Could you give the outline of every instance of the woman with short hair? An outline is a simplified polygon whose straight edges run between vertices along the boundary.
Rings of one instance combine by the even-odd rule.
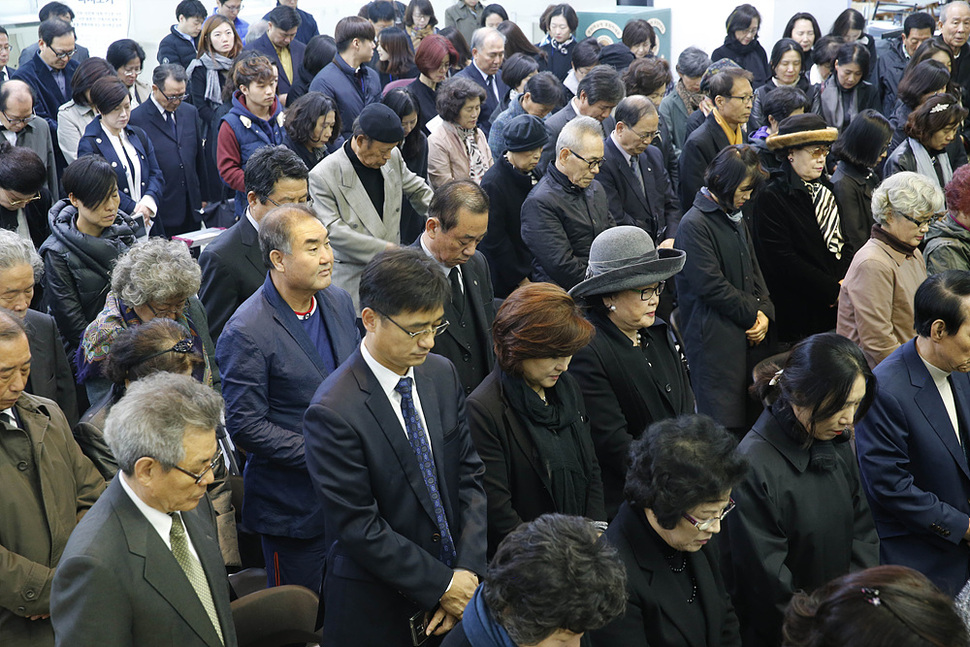
[[[459,54],[449,40],[438,34],[431,34],[423,39],[415,54],[415,63],[419,71],[419,76],[406,87],[418,102],[420,119],[418,127],[426,136],[431,134],[426,125],[437,115],[436,100],[438,86],[448,78],[449,69],[458,65]]]
[[[339,114],[333,101],[321,92],[310,92],[290,102],[285,112],[283,144],[298,154],[308,170],[312,170],[315,165],[327,155],[327,147],[334,143],[341,131],[341,126]]]
[[[952,179],[953,171],[967,163],[967,157],[960,134],[963,122],[968,114],[967,108],[963,107],[957,95],[939,94],[928,98],[908,116],[904,131],[907,136],[890,154],[885,163],[883,173],[885,178],[902,171],[913,171],[925,176],[942,189]]]
[[[491,150],[493,159],[498,159],[506,152],[506,142],[505,131],[511,121],[519,115],[527,114],[543,119],[554,111],[562,102],[562,86],[551,72],[542,72],[528,79],[524,85],[523,91],[510,101],[509,107],[500,113],[494,119],[488,135],[488,143]]]
[[[108,47],[105,57],[108,63],[112,65],[116,71],[118,78],[128,87],[133,109],[146,101],[150,101],[151,87],[137,78],[143,67],[146,56],[144,49],[135,41],[131,39],[122,39],[111,43]]]
[[[932,224],[925,238],[924,258],[929,275],[952,269],[963,270],[970,270],[970,165],[964,165],[955,171],[952,178],[945,188],[947,212],[945,216]]]
[[[810,85],[806,76],[802,74],[802,53],[800,45],[795,40],[784,38],[775,43],[772,49],[768,64],[772,71],[772,77],[761,87],[755,88],[754,97],[750,121],[759,128],[768,125],[767,117],[764,113],[763,105],[768,92],[779,87],[796,87],[802,90],[808,98],[810,104],[814,99],[814,88]]]
[[[930,97],[946,93],[959,97],[959,91],[953,85],[950,72],[943,63],[933,59],[929,59],[917,64],[908,66],[897,88],[897,96],[894,109],[890,117],[893,133],[889,150],[893,151],[906,138],[905,129],[910,114]]]
[[[679,150],[682,149],[687,137],[687,118],[711,100],[700,91],[701,79],[712,62],[705,52],[696,47],[689,47],[679,54],[676,66],[678,80],[673,90],[666,95],[658,107],[662,120],[670,130],[672,144]]]
[[[502,539],[522,523],[549,512],[581,516],[606,525],[601,476],[589,431],[589,420],[578,383],[567,372],[572,356],[590,341],[594,330],[571,297],[561,288],[549,283],[531,283],[516,290],[503,303],[496,314],[492,330],[496,367],[467,399],[469,425],[475,445],[485,465],[484,485],[488,501],[488,554],[492,556]]]
[[[431,186],[436,189],[449,181],[459,179],[470,179],[477,184],[492,165],[493,159],[485,134],[478,126],[478,119],[486,97],[485,89],[466,76],[456,76],[441,84],[436,101],[437,112],[443,123],[429,136],[428,177]]]
[[[17,232],[21,235],[29,238],[37,250],[51,234],[47,216],[52,204],[52,196],[47,187],[48,172],[44,162],[31,148],[11,145],[4,137],[0,137],[0,227]]]
[[[643,19],[635,19],[627,22],[623,29],[621,36],[621,41],[633,54],[636,59],[640,59],[653,56],[657,45],[657,40],[655,31],[648,21]]]
[[[412,50],[416,52],[424,38],[438,31],[436,27],[438,23],[430,0],[410,0],[404,15],[404,23],[406,31],[412,42]]]
[[[771,76],[771,72],[765,51],[758,39],[762,18],[757,9],[750,4],[743,4],[734,8],[726,20],[726,37],[722,46],[714,50],[710,57],[715,61],[725,58],[732,60],[739,66],[749,71],[753,76],[752,87],[757,88],[765,84]]]
[[[851,443],[854,425],[864,416],[875,394],[876,380],[861,350],[845,337],[832,333],[815,334],[794,346],[786,360],[759,365],[754,387],[762,401],[771,402],[737,448],[752,466],[733,494],[738,510],[726,522],[722,544],[722,567],[738,615],[744,644],[780,644],[783,609],[796,590],[812,591],[837,576],[879,564],[879,541],[860,477],[858,465]]]
[[[840,46],[834,59],[834,72],[821,85],[814,99],[813,112],[822,116],[829,126],[842,130],[849,124],[854,116],[863,110],[871,108],[876,110],[880,109],[878,91],[872,84],[865,80],[869,75],[873,62],[866,47],[858,42],[851,42]]]
[[[560,81],[564,81],[570,71],[572,64],[572,55],[577,43],[575,33],[578,27],[578,16],[571,5],[564,3],[552,6],[547,15],[547,25],[549,38],[547,43],[543,43],[540,47],[546,54],[548,68]]]
[[[101,78],[115,75],[116,71],[106,60],[96,57],[91,57],[80,63],[72,78],[72,99],[58,108],[57,142],[67,164],[72,163],[77,157],[78,146],[85,129],[96,117],[96,113],[91,103],[89,92],[94,82]]]

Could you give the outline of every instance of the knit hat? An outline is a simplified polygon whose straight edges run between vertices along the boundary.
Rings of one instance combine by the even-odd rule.
[[[812,113],[789,116],[782,120],[779,125],[778,133],[767,138],[766,145],[771,151],[805,147],[813,145],[829,145],[837,139],[839,132],[836,128],[828,127],[824,119],[819,115]]]
[[[548,140],[548,133],[542,120],[535,116],[527,114],[522,114],[512,119],[509,123],[505,132],[506,144],[506,149],[511,152],[520,152],[531,151],[544,146]]]
[[[373,140],[384,143],[397,143],[403,141],[405,137],[401,119],[396,112],[386,105],[379,103],[373,103],[365,106],[358,117],[358,123],[364,135]]]
[[[617,42],[606,46],[602,48],[598,57],[598,63],[604,65],[609,65],[619,72],[625,71],[635,59],[635,56],[629,48],[621,42]]]
[[[619,292],[628,289],[641,288],[671,277],[682,269],[686,260],[686,252],[675,249],[657,249],[649,233],[638,227],[632,226],[617,226],[606,230],[597,236],[591,245],[586,278],[570,290],[569,294],[574,297],[581,297]]]

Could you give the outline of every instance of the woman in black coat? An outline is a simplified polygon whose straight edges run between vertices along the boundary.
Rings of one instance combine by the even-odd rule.
[[[960,104],[957,96],[947,93],[928,98],[910,114],[904,129],[907,136],[890,154],[885,163],[883,174],[884,178],[902,171],[913,171],[925,176],[943,189],[952,178],[953,171],[967,163],[967,156],[959,132],[969,111]]]
[[[743,434],[761,411],[747,398],[747,388],[754,365],[772,353],[766,338],[775,312],[740,209],[764,180],[766,174],[761,168],[758,153],[753,147],[743,145],[726,147],[712,161],[705,174],[705,186],[697,193],[692,206],[680,222],[674,245],[687,253],[686,264],[675,278],[680,306],[679,326],[684,340],[698,412],[708,414],[730,429]]]
[[[643,437],[632,444],[625,492],[626,498],[605,536],[616,547],[627,569],[627,613],[590,635],[594,647],[738,647],[741,643],[736,617],[718,566],[716,547],[709,543],[721,529],[723,520],[735,507],[731,492],[744,477],[748,464],[737,451],[734,438],[707,416],[686,416],[653,424]]]
[[[814,114],[803,114],[785,118],[779,126],[778,134],[768,137],[766,144],[781,161],[781,172],[775,175],[755,201],[752,232],[757,255],[776,309],[778,339],[783,342],[794,342],[812,334],[834,329],[840,285],[852,257],[842,234],[839,204],[825,175],[825,162],[830,146],[838,134],[835,128],[826,128],[822,118]]]
[[[408,88],[395,88],[384,95],[382,102],[393,110],[400,117],[405,139],[398,146],[406,165],[410,171],[423,178],[428,179],[428,141],[426,135],[417,125],[422,121],[418,103]],[[400,239],[406,245],[416,240],[424,232],[426,219],[415,210],[408,199],[404,199],[401,204]]]
[[[722,46],[714,50],[711,56],[712,61],[728,58],[752,74],[752,88],[758,88],[765,84],[772,76],[765,50],[757,39],[761,24],[761,17],[756,8],[749,4],[742,4],[735,8],[728,17],[726,23],[727,34]]]
[[[591,245],[588,278],[569,291],[572,296],[584,299],[588,309],[587,317],[597,330],[589,345],[577,352],[571,370],[581,387],[587,410],[594,412],[590,421],[593,440],[603,477],[604,495],[608,517],[613,519],[623,499],[623,489],[630,443],[641,435],[652,422],[694,412],[694,400],[686,368],[686,360],[678,350],[673,329],[655,316],[666,282],[684,266],[685,252],[669,249],[656,249],[649,233],[638,227],[618,226],[601,233]]]
[[[327,155],[327,146],[333,144],[342,131],[339,114],[333,101],[321,92],[310,92],[291,102],[286,109],[285,118],[285,130],[283,144],[298,154],[308,170],[312,170],[316,164]]]
[[[850,442],[853,426],[865,413],[875,393],[875,379],[860,349],[849,340],[831,332],[810,337],[794,347],[783,368],[773,365],[761,369],[755,384],[762,398],[771,403],[737,449],[750,460],[751,470],[733,494],[738,511],[726,522],[722,539],[722,567],[740,622],[745,645],[779,645],[784,610],[795,590],[810,592],[837,576],[879,564],[879,542]]]
[[[492,555],[503,538],[522,523],[548,512],[576,515],[606,524],[601,477],[589,431],[589,420],[578,384],[566,371],[573,354],[588,343],[594,331],[574,301],[560,287],[546,283],[533,283],[520,288],[507,298],[497,312],[492,329],[497,366],[467,399],[468,418],[474,444],[485,465],[484,483],[488,505],[488,555]]]
[[[868,77],[870,66],[869,52],[862,44],[855,42],[842,45],[837,53],[832,74],[822,83],[814,98],[813,111],[823,117],[827,125],[842,130],[849,124],[855,115],[868,108],[881,109],[878,89],[864,79]]]

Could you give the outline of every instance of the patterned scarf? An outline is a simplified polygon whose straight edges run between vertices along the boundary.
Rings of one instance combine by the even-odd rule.
[[[687,109],[688,116],[698,109],[704,97],[704,95],[700,93],[692,93],[687,89],[682,80],[678,80],[675,89]]]
[[[429,24],[424,29],[416,29],[412,27],[406,27],[406,31],[411,39],[414,50],[416,51],[418,47],[424,38],[430,35],[434,32],[434,26]]]
[[[459,136],[463,141],[469,160],[469,178],[478,184],[488,169],[488,165],[484,155],[479,146],[477,140],[478,128],[466,129],[456,125],[455,126]]]
[[[842,250],[844,241],[841,230],[840,216],[834,194],[820,182],[805,182],[805,186],[811,195],[818,225],[825,241],[827,250],[835,255],[836,259],[841,259]]]
[[[201,57],[192,61],[186,71],[190,78],[195,68],[201,65],[206,68],[206,81],[205,98],[210,101],[217,104],[222,104],[222,85],[219,80],[219,71],[228,71],[234,60],[219,54],[204,53]]]
[[[568,47],[575,41],[572,34],[567,40],[561,43],[554,39],[550,38],[550,43],[553,49],[557,51],[563,55],[569,55]]]

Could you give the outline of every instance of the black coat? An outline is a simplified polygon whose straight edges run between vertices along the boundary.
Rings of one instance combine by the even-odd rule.
[[[430,133],[426,126],[428,122],[438,115],[436,107],[436,92],[423,83],[418,78],[406,86],[406,88],[417,102],[418,106],[419,116],[418,123],[415,127],[421,129],[427,137]]]
[[[277,69],[278,77],[277,94],[282,95],[287,94],[296,78],[290,79],[285,72],[274,45],[269,39],[268,34],[264,34],[252,44],[251,49],[267,57]],[[293,39],[289,46],[293,76],[297,75],[302,66],[306,45],[299,40]]]
[[[863,80],[847,92],[840,89],[840,101],[855,100],[859,114],[866,109],[880,110],[882,106],[877,88],[867,81]],[[826,114],[823,108],[822,97],[826,85],[832,83],[838,85],[837,75],[833,73],[829,78],[818,87],[813,99],[812,112],[823,117],[828,126],[837,128],[842,132],[849,124],[848,114],[844,113],[842,123],[835,123],[835,116]],[[855,94],[855,98],[843,96]]]
[[[725,37],[724,44],[713,51],[711,55],[712,62],[725,58],[730,59],[752,74],[753,78],[751,84],[753,88],[761,87],[772,77],[772,73],[765,50],[757,39],[745,47],[731,34],[730,34]]]
[[[680,163],[680,203],[685,211],[688,205],[693,204],[695,195],[704,184],[704,175],[708,166],[722,149],[730,144],[727,136],[712,112],[697,129],[692,132],[688,137],[681,152]]]
[[[195,39],[188,40],[178,33],[175,24],[170,29],[170,33],[163,38],[160,42],[157,54],[157,60],[159,64],[177,64],[182,65],[185,69],[197,56],[197,45]]]
[[[883,179],[887,178],[896,173],[903,171],[917,172],[917,162],[908,138],[906,138],[888,155],[883,168]],[[962,145],[962,140],[958,136],[944,150],[950,162],[951,170],[955,172],[958,168],[968,162],[967,155]],[[928,178],[939,183],[942,190],[943,186],[937,176]]]
[[[964,43],[961,48],[959,56],[953,57],[952,62],[951,81],[961,88],[961,104],[965,106],[970,105],[970,44]],[[937,43],[944,47],[949,48],[943,39],[942,34],[933,37]]]
[[[53,400],[58,404],[71,426],[75,425],[79,417],[76,388],[71,368],[64,350],[63,343],[55,322],[51,316],[29,308],[25,313],[25,323],[31,356],[30,375],[25,389],[28,393]]]
[[[650,145],[637,159],[643,181],[639,181],[628,163],[626,154],[618,148],[611,136],[605,140],[605,160],[596,179],[603,185],[609,200],[609,210],[617,225],[630,225],[639,227],[649,233],[656,243],[675,236],[681,213],[680,206],[664,166],[660,150]]]
[[[239,306],[257,291],[266,279],[267,269],[264,264],[256,230],[245,216],[204,248],[199,258],[202,273],[199,295],[207,314],[209,329],[213,341],[217,341],[226,323]]]
[[[408,137],[417,139],[407,144],[398,145],[407,167],[410,171],[427,180],[428,174],[428,154],[429,148],[427,138],[423,132],[418,129],[417,133],[413,131]],[[418,213],[405,194],[401,202],[401,220],[400,227],[401,235],[400,240],[404,241],[415,240],[425,230],[426,216]]]
[[[768,115],[764,113],[764,102],[767,94],[771,91],[779,87],[774,77],[772,77],[763,85],[754,89],[754,100],[749,121],[749,132],[753,132],[762,127],[769,125],[768,119]],[[816,89],[808,80],[804,75],[799,77],[796,87],[804,92],[808,101],[808,106],[812,105]]]
[[[66,200],[61,200],[50,210],[51,235],[39,250],[45,265],[44,281],[48,309],[55,319],[69,357],[73,357],[85,329],[103,309],[110,286],[110,275],[117,258],[135,243],[134,222],[120,211],[114,224],[96,238],[79,232],[74,224],[78,211]]]
[[[887,117],[891,116],[896,104],[898,86],[910,58],[903,55],[903,45],[900,39],[891,39],[890,44],[879,58],[876,67],[876,82],[881,103],[881,112]]]
[[[489,209],[488,232],[478,248],[488,260],[495,296],[503,299],[516,289],[522,280],[530,276],[532,269],[532,254],[521,238],[521,211],[523,203],[533,187],[533,176],[521,173],[514,168],[503,155],[497,159],[481,180],[481,187],[489,197]]]
[[[810,467],[811,451],[793,438],[794,414],[776,413],[780,406],[764,411],[737,449],[751,461],[747,477],[732,493],[737,509],[722,522],[722,570],[741,622],[745,645],[779,645],[783,610],[795,590],[810,592],[834,578],[855,570],[864,569],[879,564],[879,542],[867,501],[860,482],[859,470],[853,450],[848,442],[830,443],[836,465],[829,472]]]
[[[663,165],[667,173],[670,185],[675,196],[678,194],[680,182],[680,169],[679,164],[680,150],[676,148],[673,141],[673,137],[669,126],[662,115],[660,115],[658,133],[654,138],[652,145],[658,149],[662,155]]]
[[[601,184],[594,180],[585,190],[573,185],[555,165],[550,165],[545,175],[532,190],[524,202],[521,211],[521,232],[523,240],[533,254],[533,278],[537,281],[553,282],[568,290],[585,278],[591,244],[597,235],[616,224],[609,212],[607,197]]]
[[[684,215],[674,245],[687,253],[686,265],[676,278],[680,309],[680,330],[684,338],[698,412],[710,415],[727,427],[737,428],[746,426],[748,396],[746,390],[754,364],[770,353],[769,344],[773,323],[769,323],[769,336],[757,346],[749,348],[745,332],[755,324],[759,309],[773,322],[775,313],[745,222],[733,223],[718,205],[703,195],[698,193],[691,209]]]
[[[307,167],[308,170],[312,170],[317,163],[323,159],[316,156],[316,152],[311,150],[304,145],[293,140],[287,132],[283,132],[283,145],[290,149],[298,155]]]
[[[869,239],[872,226],[874,222],[871,210],[871,195],[880,182],[879,174],[840,160],[831,178],[832,188],[838,201],[843,235],[847,243],[851,245],[853,254],[860,249]]]
[[[484,485],[488,501],[488,555],[492,556],[502,539],[522,523],[530,521],[545,513],[559,512],[551,490],[552,484],[539,458],[536,445],[527,426],[504,394],[500,371],[497,367],[468,398],[467,403],[469,425],[475,446],[485,466]],[[586,518],[606,521],[603,499],[603,486],[593,444],[590,438],[589,418],[579,393],[580,387],[568,372],[562,374],[555,388],[573,390],[580,406],[579,435],[582,440],[581,453],[588,458],[592,466],[586,501]]]
[[[216,163],[216,152],[221,116],[226,113],[231,105],[231,101],[224,103],[216,103],[205,98],[207,69],[202,64],[192,71],[188,88],[192,104],[198,111],[205,142],[205,151],[207,170],[208,194],[213,201],[220,199],[224,190],[224,186],[219,175]],[[220,87],[225,86],[226,72],[220,71],[218,74]]]
[[[565,47],[566,53],[562,54],[559,50],[553,47],[550,42],[539,47],[546,55],[546,69],[556,75],[560,82],[564,81],[569,72],[572,68],[572,55],[578,41],[574,39],[570,44]]]
[[[554,165],[556,143],[563,127],[577,115],[571,99],[558,111],[547,116],[545,123],[548,138],[537,166],[540,172],[547,173],[549,167]],[[613,116],[607,116],[601,123],[604,138],[611,133],[616,124]]]
[[[694,604],[699,605],[705,626],[696,626],[696,608],[679,595],[680,587],[665,555],[666,545],[649,523],[644,512],[624,503],[606,533],[607,538],[617,549],[627,571],[627,606],[625,614],[599,630],[591,632],[593,647],[741,647],[738,623],[718,567],[717,549],[713,541],[696,552],[685,553],[689,571],[697,583],[697,599]]]
[[[755,200],[752,230],[755,250],[776,309],[778,338],[783,341],[797,341],[812,334],[835,329],[840,282],[844,277],[851,259],[851,250],[844,246],[840,258],[828,250],[817,221],[811,194],[787,162],[782,174],[776,176]],[[825,187],[832,188],[825,178],[819,180]]]
[[[51,234],[48,218],[48,214],[52,206],[52,198],[48,189],[44,187],[40,189],[40,199],[28,203],[24,208],[30,238],[35,248],[39,249]],[[16,231],[18,226],[16,210],[12,211],[0,206],[0,227],[7,230]]]
[[[614,517],[622,501],[630,443],[641,436],[647,427],[654,422],[694,412],[694,400],[684,359],[675,346],[672,329],[658,318],[652,327],[641,329],[642,350],[632,347],[630,340],[604,315],[594,311],[588,316],[596,328],[596,333],[590,343],[575,353],[569,371],[580,385],[587,409],[594,412],[590,424],[593,441],[602,474],[606,508],[609,518]]]

